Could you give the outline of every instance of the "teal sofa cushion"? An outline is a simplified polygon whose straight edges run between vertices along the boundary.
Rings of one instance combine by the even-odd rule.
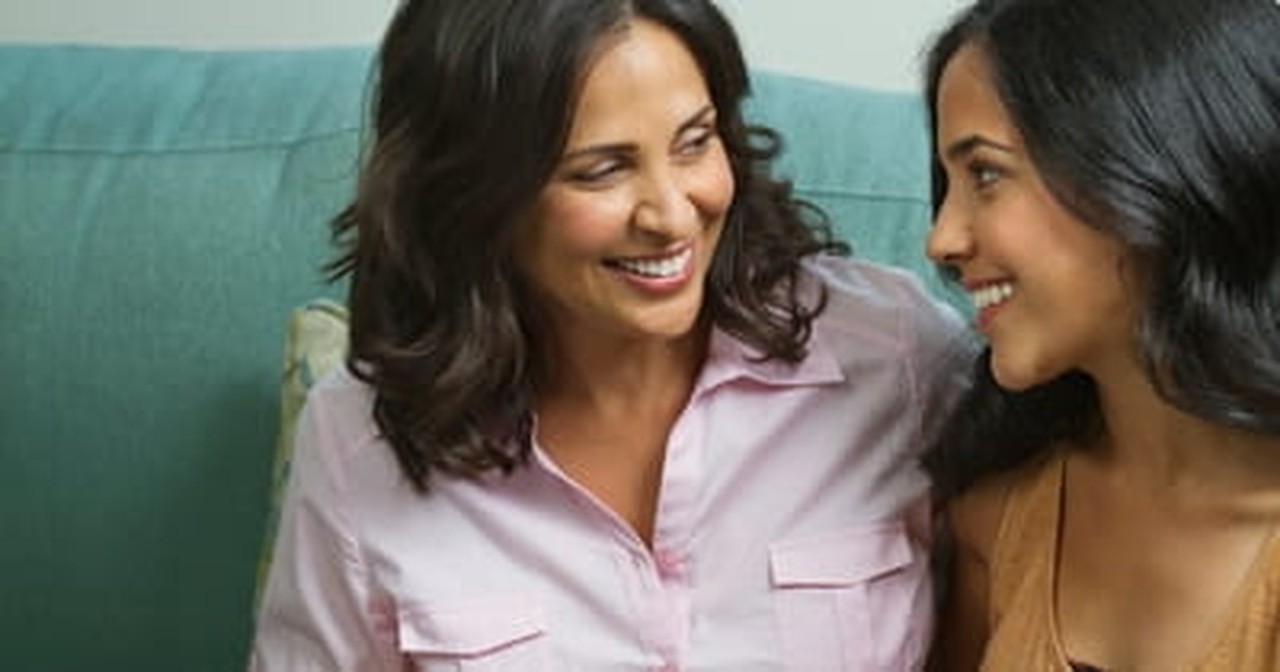
[[[325,283],[320,267],[329,256],[327,221],[350,196],[359,150],[361,117],[371,53],[368,48],[233,52],[0,45],[0,510],[0,621],[5,669],[53,672],[93,670],[220,672],[242,668],[251,631],[256,567],[269,509],[286,319],[292,309],[320,297],[341,298],[343,288]],[[787,143],[781,166],[804,197],[825,208],[858,253],[932,275],[919,250],[928,212],[923,116],[915,97],[758,72],[749,113],[782,131]]]
[[[943,281],[923,253],[922,245],[930,223],[927,120],[921,98],[910,93],[875,90],[769,73],[757,73],[753,78],[753,97],[746,107],[750,117],[784,131],[784,151],[777,166],[779,174],[792,178],[799,196],[820,206],[829,215],[837,234],[853,246],[854,254],[913,270],[938,297],[960,307],[964,301]]]
[[[334,290],[323,283],[319,267],[328,252],[324,224],[347,195],[354,170],[367,51],[341,50],[295,53],[190,53],[171,51],[14,47],[0,49],[0,320],[0,480],[0,624],[5,669],[48,672],[96,670],[223,671],[243,668],[277,418],[277,392],[285,316],[293,305]]]

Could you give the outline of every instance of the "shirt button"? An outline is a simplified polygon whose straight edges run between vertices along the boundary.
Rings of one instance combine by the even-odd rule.
[[[655,562],[660,576],[665,579],[671,579],[678,578],[682,573],[683,566],[678,557],[671,553],[660,551],[655,554]]]

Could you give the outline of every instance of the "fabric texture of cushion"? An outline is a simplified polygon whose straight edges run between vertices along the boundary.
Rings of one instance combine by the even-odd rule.
[[[323,265],[331,255],[327,223],[349,195],[357,164],[364,81],[372,53],[368,48],[207,52],[161,49],[0,45],[0,315],[0,359],[6,371],[0,388],[0,626],[5,644],[5,669],[56,672],[87,670],[221,672],[241,668],[251,629],[250,618],[278,420],[279,369],[282,315],[313,297],[343,292],[325,282]]]

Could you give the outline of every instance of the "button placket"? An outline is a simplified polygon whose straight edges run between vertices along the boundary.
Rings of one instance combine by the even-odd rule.
[[[654,560],[658,576],[664,584],[683,581],[685,577],[685,565],[683,557],[679,554],[668,550],[657,550],[654,555]]]

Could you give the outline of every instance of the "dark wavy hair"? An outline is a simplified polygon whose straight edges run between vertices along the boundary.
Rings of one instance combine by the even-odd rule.
[[[437,473],[470,478],[494,470],[509,472],[527,459],[530,394],[537,356],[534,310],[524,301],[511,253],[513,227],[548,181],[564,150],[578,88],[588,66],[605,41],[639,18],[655,22],[676,33],[693,54],[707,82],[737,189],[709,272],[702,319],[738,337],[768,357],[793,362],[804,358],[812,321],[824,304],[803,302],[797,281],[800,258],[819,252],[845,253],[820,210],[794,198],[790,183],[770,177],[769,167],[781,144],[776,132],[746,124],[740,106],[749,89],[748,75],[734,30],[708,0],[407,0],[400,5],[381,46],[372,109],[372,132],[353,201],[333,220],[333,235],[342,252],[330,266],[334,279],[350,278],[351,346],[346,368],[374,389],[374,419],[410,482],[424,493]]]
[[[1207,420],[1269,435],[1280,435],[1280,8],[1274,0],[980,0],[958,15],[933,43],[926,63],[926,86],[932,127],[942,71],[961,47],[974,44],[988,59],[996,90],[1052,195],[1081,220],[1123,241],[1135,254],[1148,288],[1137,336],[1148,376],[1167,403]],[[1093,380],[1077,372],[1020,393],[1001,389],[990,374],[988,350],[975,362],[977,382],[924,462],[944,495],[958,492],[985,474],[1015,466],[1057,442],[1084,444],[1104,429]],[[932,174],[935,212],[947,190],[946,177],[935,158]]]

